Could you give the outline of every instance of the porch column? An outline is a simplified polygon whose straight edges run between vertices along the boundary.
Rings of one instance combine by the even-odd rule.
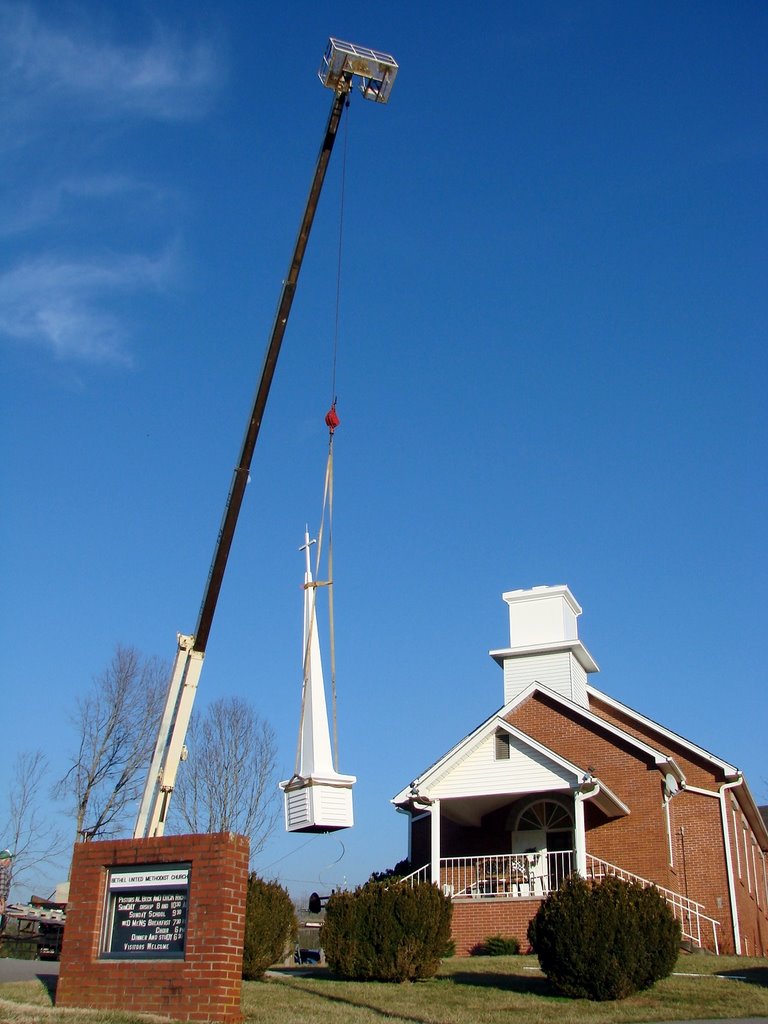
[[[574,833],[576,869],[583,879],[587,877],[586,845],[584,815],[584,800],[586,795],[592,795],[593,790],[586,794],[577,790],[574,794]]]
[[[431,847],[430,854],[431,882],[440,885],[440,799],[432,800],[430,809],[431,815]]]

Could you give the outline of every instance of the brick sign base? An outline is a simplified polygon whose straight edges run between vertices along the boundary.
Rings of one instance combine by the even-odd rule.
[[[241,1020],[241,981],[249,850],[248,840],[242,836],[225,833],[86,843],[75,847],[56,1001],[57,1006],[148,1012],[186,1021],[238,1024]],[[177,905],[185,900],[183,954],[164,959],[162,942],[144,942],[151,952],[118,954],[108,952],[110,923],[110,879],[119,874],[124,885],[128,868],[144,869],[151,878],[164,878],[163,864],[187,874],[188,882],[183,896],[176,895]],[[148,918],[161,917],[161,909],[144,914]],[[153,898],[157,907],[167,906],[156,893]],[[139,942],[126,947],[138,950]]]

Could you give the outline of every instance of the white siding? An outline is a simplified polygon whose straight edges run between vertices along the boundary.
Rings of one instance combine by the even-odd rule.
[[[533,682],[540,682],[561,695],[583,707],[587,708],[587,673],[570,651],[562,651],[507,658],[504,662],[504,700],[506,704]]]
[[[323,824],[336,826],[351,827],[353,822],[352,790],[347,788],[328,786],[317,787],[317,813],[319,821]]]
[[[306,826],[311,823],[310,803],[308,788],[285,793],[284,803],[285,817],[285,826],[288,831]]]
[[[332,829],[350,827],[354,824],[353,814],[352,793],[350,788],[312,783],[298,789],[287,791],[284,798],[285,824],[288,831],[302,830],[312,827]]]
[[[568,789],[573,781],[573,775],[537,751],[529,747],[514,737],[510,737],[510,759],[497,760],[495,756],[495,735],[491,733],[437,781],[430,786],[430,795],[439,798],[466,796],[479,796],[492,793],[520,793],[550,789]]]

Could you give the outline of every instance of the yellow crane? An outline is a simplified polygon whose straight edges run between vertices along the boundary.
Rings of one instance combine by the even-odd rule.
[[[250,467],[277,361],[290,313],[309,236],[344,106],[355,81],[359,82],[363,97],[378,103],[387,103],[398,66],[392,56],[368,48],[330,38],[318,74],[322,83],[333,91],[334,97],[288,272],[284,281],[240,455],[230,488],[195,632],[191,634],[180,634],[163,713],[134,831],[134,838],[162,837],[180,761],[184,754],[184,742],[200,676],[212,623],[249,475]]]

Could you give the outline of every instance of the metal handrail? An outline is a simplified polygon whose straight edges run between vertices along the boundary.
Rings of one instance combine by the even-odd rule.
[[[655,887],[671,907],[674,915],[681,923],[682,937],[694,942],[701,948],[701,922],[707,922],[712,928],[715,955],[719,955],[719,946],[717,930],[721,923],[703,913],[703,904],[682,895],[600,859],[587,854],[587,875],[593,879],[601,879],[610,874],[627,881],[631,881],[646,887]]]
[[[559,887],[563,880],[575,870],[575,851],[568,850],[523,854],[502,854],[440,858],[439,886],[451,900],[541,898]],[[702,921],[711,926],[715,953],[719,955],[718,929],[720,922],[704,914],[702,904],[592,855],[587,855],[587,876],[595,881],[610,875],[648,887],[654,886],[672,908],[674,916],[680,921],[682,936],[701,947]],[[431,881],[431,865],[425,864],[401,880],[411,885]]]

